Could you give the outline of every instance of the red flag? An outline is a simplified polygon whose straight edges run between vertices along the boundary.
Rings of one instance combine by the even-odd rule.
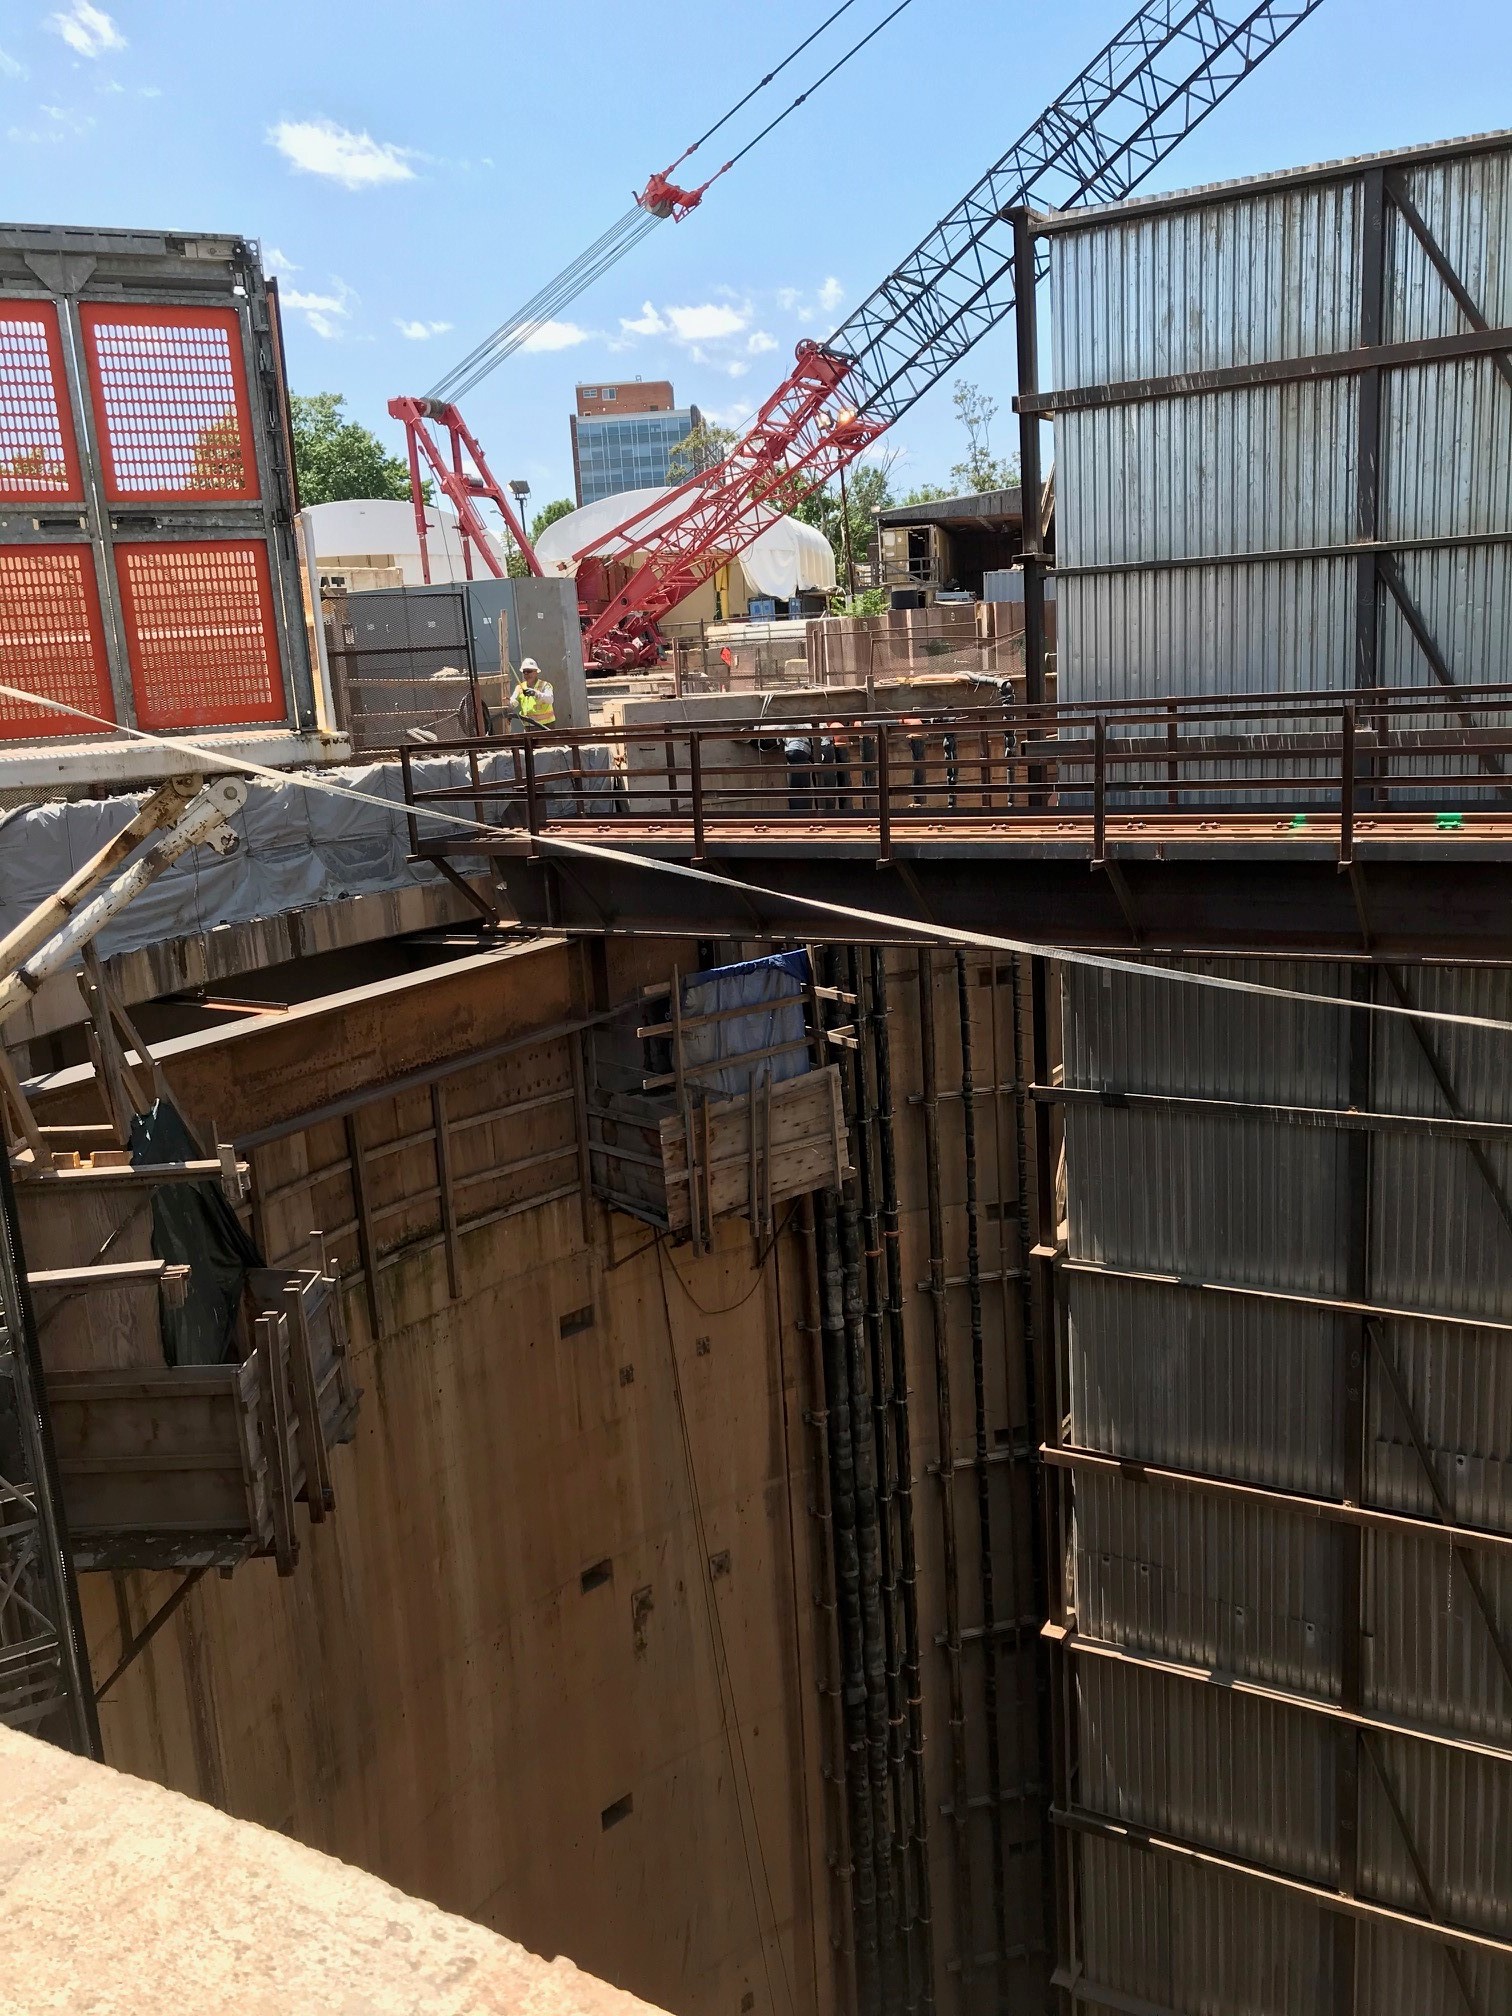
[[[734,656],[731,650],[728,646],[721,647],[720,654],[721,659],[726,666],[733,666],[734,660]]]

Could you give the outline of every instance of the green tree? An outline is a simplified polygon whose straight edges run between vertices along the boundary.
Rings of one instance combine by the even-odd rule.
[[[528,528],[532,546],[536,543],[547,528],[577,508],[571,499],[562,498],[551,501],[535,514]],[[507,566],[510,578],[523,578],[529,573],[524,558],[514,547],[511,540]]]
[[[957,416],[967,435],[966,458],[952,467],[952,478],[961,493],[976,493],[1012,487],[1018,481],[1017,457],[998,459],[991,452],[991,424],[998,411],[997,403],[978,386],[959,378],[953,386],[953,401]]]
[[[738,437],[734,429],[714,422],[702,422],[671,450],[668,457],[668,483],[674,486],[712,469],[722,462]]]
[[[311,396],[292,395],[290,402],[295,461],[300,499],[304,506],[350,499],[384,499],[408,501],[411,494],[408,468],[402,458],[388,453],[373,432],[344,415],[345,395],[325,392]],[[422,487],[425,501],[430,502],[431,488],[428,482]]]
[[[234,406],[202,430],[195,444],[187,488],[193,491],[216,493],[238,492],[245,487],[246,479],[238,417]]]
[[[926,482],[915,486],[901,499],[904,506],[913,506],[942,500],[951,496],[953,492],[945,486],[930,482]]]
[[[17,448],[8,458],[0,458],[0,480],[11,479],[18,487],[54,485],[66,479],[67,469],[60,452],[33,445],[28,448]]]
[[[852,467],[846,477],[844,510],[839,482],[812,493],[798,505],[792,515],[824,532],[834,550],[837,580],[842,592],[848,588],[846,565],[846,530],[848,518],[850,546],[858,578],[865,572],[871,541],[876,533],[876,513],[894,504],[889,478],[895,457],[889,456],[878,462],[865,462]]]

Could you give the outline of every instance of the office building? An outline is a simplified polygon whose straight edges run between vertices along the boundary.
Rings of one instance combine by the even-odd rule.
[[[673,449],[702,422],[697,407],[677,408],[671,382],[634,380],[629,382],[581,384],[576,388],[576,411],[570,418],[576,498],[580,506],[618,493],[667,484],[668,459]]]

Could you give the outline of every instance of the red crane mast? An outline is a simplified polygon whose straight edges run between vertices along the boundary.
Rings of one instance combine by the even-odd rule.
[[[627,519],[603,542],[643,559],[628,581],[584,624],[584,658],[601,669],[630,669],[657,661],[660,620],[720,567],[862,453],[1014,308],[1014,211],[1120,200],[1132,192],[1323,0],[1267,0],[1226,17],[1212,0],[1148,0],[1047,110],[825,343],[800,343],[794,368],[762,407],[724,461],[670,493]],[[502,572],[483,538],[475,500],[492,496],[537,573],[541,571],[499,485],[492,479],[453,403],[395,400],[389,410],[407,424],[412,476],[422,454],[493,572]],[[624,224],[638,236],[659,216],[688,214],[710,184],[687,192],[670,183],[671,170],[651,178]],[[423,431],[425,419],[443,424],[450,436],[450,457]],[[464,473],[463,455],[472,457],[476,475]]]

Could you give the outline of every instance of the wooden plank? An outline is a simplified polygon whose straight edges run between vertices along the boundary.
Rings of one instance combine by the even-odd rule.
[[[454,1302],[460,1296],[457,1229],[447,1105],[446,1081],[437,1079],[431,1087],[435,1163],[445,1249],[449,1294]]]
[[[245,1513],[247,1528],[260,1550],[270,1546],[273,1538],[271,1496],[267,1486],[267,1467],[263,1455],[260,1359],[256,1341],[253,1350],[236,1370],[237,1420],[242,1456]]]
[[[661,1125],[668,1222],[672,1230],[691,1229],[700,1238],[709,1219],[741,1210],[750,1198],[751,1104],[749,1097],[707,1105],[696,1136],[689,1125],[672,1115]],[[769,1213],[777,1201],[840,1181],[846,1169],[837,1066],[778,1083],[763,1093],[758,1128],[765,1122],[766,1179],[763,1188],[763,1205]],[[690,1170],[697,1194],[690,1214]]]
[[[310,1519],[315,1523],[323,1522],[326,1510],[334,1508],[334,1495],[331,1485],[321,1421],[304,1287],[297,1281],[288,1286],[283,1300],[289,1335],[289,1352],[297,1409],[296,1426]]]
[[[77,1266],[28,1270],[28,1281],[34,1291],[90,1292],[112,1286],[143,1283],[160,1283],[166,1274],[187,1275],[190,1269],[182,1266],[171,1267],[160,1259],[138,1259]]]
[[[108,1538],[118,1565],[131,1565],[131,1535],[153,1536],[152,1565],[162,1565],[161,1534],[213,1532],[249,1540],[246,1448],[242,1431],[241,1366],[224,1366],[145,1373],[109,1370],[62,1375],[48,1381],[48,1401],[67,1518],[73,1534]]]
[[[357,1236],[371,1333],[375,1341],[382,1341],[383,1330],[376,1261],[368,1201],[368,1188],[356,1113],[348,1112],[344,1119],[344,1129],[351,1174],[351,1185],[354,1201]]]
[[[64,1188],[28,1185],[18,1193],[23,1239],[32,1277],[87,1267],[97,1270],[87,1297],[64,1291],[40,1297],[38,1318],[41,1349],[47,1373],[113,1367],[153,1370],[165,1367],[157,1292],[160,1263],[152,1255],[151,1191],[146,1188],[124,1190],[87,1185]],[[109,1282],[99,1269],[103,1262],[142,1262],[152,1273]]]
[[[258,1319],[258,1355],[262,1389],[263,1450],[267,1461],[274,1539],[274,1550],[279,1576],[292,1576],[298,1559],[298,1547],[294,1526],[294,1481],[290,1462],[287,1375],[286,1320],[269,1312]]]
[[[159,1184],[181,1182],[221,1182],[224,1171],[219,1159],[199,1158],[178,1163],[142,1165],[80,1163],[77,1167],[19,1166],[12,1172],[18,1187],[67,1190],[99,1187],[111,1190],[138,1188],[148,1192]],[[245,1175],[248,1165],[238,1161],[237,1170]]]
[[[48,1159],[48,1145],[4,1046],[0,1041],[0,1106],[11,1110],[23,1138],[41,1163]],[[15,1173],[18,1178],[24,1173],[18,1168]]]
[[[581,1227],[585,1247],[592,1245],[593,1229],[591,1208],[592,1192],[590,1148],[590,1131],[588,1115],[586,1074],[581,1039],[568,1038],[572,1068],[575,1133],[578,1147]]]

